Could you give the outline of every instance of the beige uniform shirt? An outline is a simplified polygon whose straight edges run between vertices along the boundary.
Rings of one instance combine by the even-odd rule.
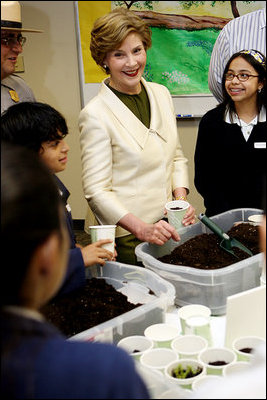
[[[11,75],[1,81],[1,113],[11,106],[19,102],[28,101],[36,101],[33,93],[31,89],[30,89],[22,78],[16,75]]]

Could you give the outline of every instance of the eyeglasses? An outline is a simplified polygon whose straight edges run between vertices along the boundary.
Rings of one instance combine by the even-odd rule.
[[[1,45],[3,45],[7,46],[11,48],[14,46],[18,44],[22,46],[25,44],[26,40],[26,38],[21,35],[16,36],[18,37],[1,37]]]
[[[257,77],[260,75],[253,75],[245,73],[234,74],[232,73],[226,73],[225,75],[225,79],[228,81],[232,81],[236,76],[240,82],[244,82],[248,80],[251,77]]]

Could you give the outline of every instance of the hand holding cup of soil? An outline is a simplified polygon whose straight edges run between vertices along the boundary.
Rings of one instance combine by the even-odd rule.
[[[174,200],[167,203],[166,203],[165,207],[167,211],[168,222],[178,231],[179,229],[183,227],[182,221],[190,205],[187,201],[181,200]]]
[[[112,256],[116,256],[115,245],[115,237],[116,225],[91,225],[93,226],[89,226],[91,238],[91,242],[94,243],[100,240],[107,239],[111,240],[109,242],[102,245],[103,248],[109,251],[114,255]]]

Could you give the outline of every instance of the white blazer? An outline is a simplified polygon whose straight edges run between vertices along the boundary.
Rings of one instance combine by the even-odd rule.
[[[89,205],[90,209],[86,219],[86,229],[89,225],[104,224],[116,224],[126,214],[131,213],[148,223],[155,223],[164,216],[164,207],[166,202],[172,200],[172,191],[178,187],[189,188],[187,161],[183,154],[177,130],[176,120],[171,95],[166,87],[156,83],[146,82],[142,77],[142,82],[147,92],[150,101],[151,115],[150,129],[148,129],[106,85],[107,80],[103,81],[99,93],[82,110],[79,117],[80,140],[82,167],[82,180],[84,193]],[[128,230],[118,227],[116,233],[117,237],[129,234]]]

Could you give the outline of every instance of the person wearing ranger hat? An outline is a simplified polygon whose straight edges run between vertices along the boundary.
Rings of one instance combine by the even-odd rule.
[[[21,14],[21,6],[18,1],[1,1],[1,113],[10,106],[21,101],[35,101],[35,97],[32,91],[21,77],[14,74],[16,62],[19,55],[22,51],[22,48],[26,40],[22,35],[23,32],[32,32],[41,33],[42,31],[34,29],[24,28],[22,27]]]

